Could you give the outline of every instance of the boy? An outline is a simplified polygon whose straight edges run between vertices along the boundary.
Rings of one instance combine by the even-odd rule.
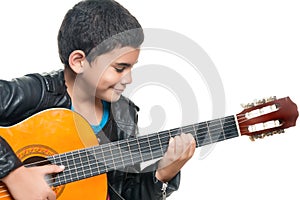
[[[121,95],[127,84],[132,83],[131,70],[134,64],[138,61],[139,49],[144,37],[142,29],[138,22],[124,7],[112,0],[88,0],[77,3],[72,9],[68,11],[62,23],[58,36],[59,55],[65,69],[46,74],[32,74],[10,81],[0,81],[0,126],[6,126],[13,125],[42,110],[59,107],[71,109],[81,114],[91,125],[100,143],[135,137],[138,132],[137,127],[137,114],[138,108],[128,99]],[[183,134],[170,139],[169,147],[163,158],[157,164],[156,170],[141,172],[137,166],[119,171],[112,171],[107,174],[109,184],[108,199],[161,199],[179,188],[180,170],[183,166],[193,155],[195,148],[195,142],[191,134]],[[46,182],[44,176],[49,174],[62,172],[63,166],[50,165],[28,168],[24,167],[4,139],[0,137],[0,178],[7,186],[14,199],[56,199],[55,195]],[[167,186],[166,190],[162,191],[162,185]]]

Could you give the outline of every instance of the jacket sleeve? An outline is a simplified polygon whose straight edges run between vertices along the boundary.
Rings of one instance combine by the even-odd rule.
[[[42,110],[52,107],[67,107],[71,104],[66,93],[62,71],[58,71],[51,73],[42,75],[38,74],[32,74],[17,78],[10,81],[0,80],[0,126],[11,126]],[[3,178],[11,171],[15,169],[22,164],[8,144],[0,135],[0,177]]]
[[[19,159],[15,154],[11,148],[4,139],[0,136],[0,179],[1,179],[10,173],[10,172],[19,167],[22,166],[22,162]]]
[[[63,71],[57,71],[50,73],[41,75],[39,74],[31,74],[18,78],[14,79],[10,81],[0,80],[0,126],[7,126],[15,124],[38,112],[51,107],[70,107],[70,102],[69,97],[67,94],[66,87],[64,83]]]
[[[140,171],[138,166],[134,167],[130,167],[130,168],[123,171],[113,171],[108,173],[109,187],[109,193],[112,200],[126,199],[137,200],[143,199],[144,200],[162,200],[164,196],[167,197],[171,195],[174,191],[178,190],[180,181],[180,172],[171,180],[167,183],[163,183],[155,178],[155,174],[157,165],[156,163]],[[164,184],[166,187],[164,192],[163,188]],[[126,170],[131,172],[125,172]]]
[[[23,77],[18,79],[14,79],[10,81],[0,80],[0,126],[7,126],[12,125],[16,123],[21,120],[23,115],[28,115],[32,109],[31,106],[38,102],[38,98],[33,98],[39,94],[35,92],[40,90],[39,85],[36,81],[29,81],[29,77]],[[4,138],[0,137],[0,178],[7,176],[10,172],[22,165],[21,161],[18,158]],[[26,85],[25,82],[29,82]]]
[[[125,191],[129,193],[128,194],[124,194],[125,199],[130,199],[130,190],[132,190],[132,188],[140,188],[139,193],[140,191],[140,199],[147,200],[160,200],[164,199],[164,196],[167,197],[171,195],[174,191],[178,190],[180,181],[180,171],[173,179],[166,183],[164,183],[156,179],[155,175],[157,166],[157,163],[154,164],[147,167],[139,174],[139,179],[141,179],[137,182],[140,183],[134,187],[129,188],[125,188]],[[127,178],[131,176],[127,174]]]

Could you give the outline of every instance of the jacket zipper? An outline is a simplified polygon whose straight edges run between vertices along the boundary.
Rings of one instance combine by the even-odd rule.
[[[162,190],[161,188],[162,192],[162,196],[163,200],[166,200],[167,195],[166,190],[168,186],[168,182],[166,182],[162,184]]]

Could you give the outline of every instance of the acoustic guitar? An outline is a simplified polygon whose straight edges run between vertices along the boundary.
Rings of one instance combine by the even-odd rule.
[[[107,180],[106,173],[112,170],[121,170],[125,167],[162,157],[166,151],[170,137],[173,137],[181,133],[191,133],[195,138],[197,147],[199,147],[233,138],[240,136],[247,135],[253,140],[278,133],[282,133],[284,129],[295,126],[298,115],[297,106],[291,101],[289,97],[279,99],[273,98],[264,99],[244,106],[244,110],[238,114],[195,124],[129,139],[122,140],[101,145],[98,145],[98,142],[90,126],[84,118],[72,111],[65,109],[51,109],[40,112],[13,126],[0,128],[0,135],[7,140],[26,167],[50,164],[64,165],[65,169],[63,172],[46,177],[48,182],[56,193],[58,200],[80,200],[85,199],[106,200],[107,196]],[[13,199],[11,196],[4,183],[0,182],[0,199],[6,200]]]

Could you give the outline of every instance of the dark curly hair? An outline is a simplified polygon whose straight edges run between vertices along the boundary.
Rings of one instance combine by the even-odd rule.
[[[143,29],[135,17],[130,14],[130,12],[117,2],[112,0],[86,0],[80,2],[67,12],[61,25],[58,35],[58,46],[60,59],[65,66],[69,66],[68,60],[71,53],[75,50],[82,50],[86,55],[89,62],[95,59],[95,57],[119,47],[130,46],[136,48],[140,46],[144,39]]]

